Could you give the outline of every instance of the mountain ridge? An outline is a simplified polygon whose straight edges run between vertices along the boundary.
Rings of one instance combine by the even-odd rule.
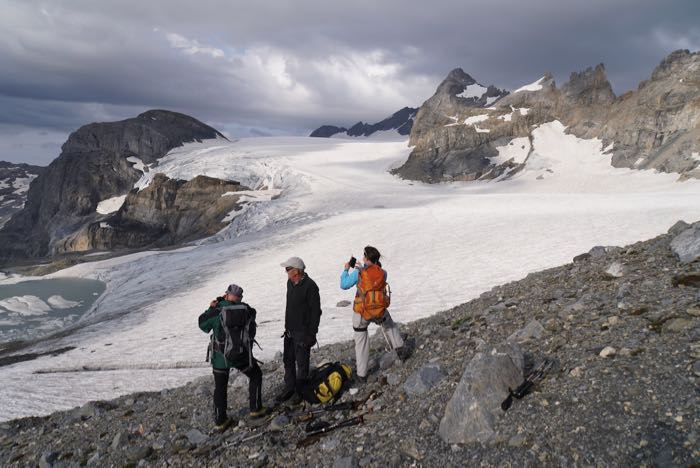
[[[618,97],[614,95],[602,64],[572,74],[562,88],[558,88],[550,72],[537,81],[500,98],[482,112],[453,98],[455,74],[451,72],[434,94],[419,109],[409,142],[413,149],[406,163],[393,172],[403,178],[431,182],[462,180],[493,179],[508,174],[513,175],[523,168],[524,164],[502,164],[491,162],[499,153],[497,148],[516,138],[531,137],[532,128],[559,119],[567,128],[567,132],[584,139],[599,138],[612,152],[611,166],[638,169],[652,169],[680,174],[681,179],[700,176],[700,53],[679,50],[668,55],[653,71],[650,79],[642,82],[637,89]],[[478,128],[473,122],[478,116],[480,122]]]

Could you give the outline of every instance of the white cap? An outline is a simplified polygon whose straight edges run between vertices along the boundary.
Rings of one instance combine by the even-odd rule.
[[[289,259],[279,265],[283,266],[282,267],[288,268],[289,267],[298,269],[303,270],[305,269],[305,265],[302,259],[298,257],[290,257]]]

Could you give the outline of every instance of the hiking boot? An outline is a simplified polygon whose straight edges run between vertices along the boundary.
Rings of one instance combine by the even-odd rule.
[[[277,403],[282,403],[288,400],[295,394],[295,390],[291,389],[292,390],[284,390],[274,398]]]
[[[295,392],[291,398],[289,399],[288,403],[290,406],[294,406],[298,405],[302,403],[302,399],[301,395]]]
[[[233,421],[233,419],[227,417],[226,419],[220,422],[215,423],[214,430],[218,432],[222,432],[224,431],[232,425]]]
[[[249,412],[249,416],[251,419],[255,419],[260,418],[267,415],[271,412],[269,408],[264,406],[259,409],[254,411]]]

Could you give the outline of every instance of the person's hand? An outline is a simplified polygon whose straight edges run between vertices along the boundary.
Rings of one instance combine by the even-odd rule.
[[[315,335],[308,335],[304,337],[304,342],[309,348],[313,347],[316,343],[317,342],[316,337]]]
[[[346,262],[344,266],[344,270],[346,270],[346,271],[350,269],[350,265],[349,262]]]
[[[218,301],[219,300],[216,299],[212,300],[210,304],[210,308],[214,308],[218,305]]]

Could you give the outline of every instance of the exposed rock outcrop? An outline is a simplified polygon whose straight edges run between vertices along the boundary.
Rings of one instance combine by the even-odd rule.
[[[44,171],[44,167],[0,161],[0,229],[9,220],[12,215],[22,209],[26,201],[27,195],[31,181]]]
[[[330,137],[339,134],[343,134],[353,137],[368,137],[380,131],[387,131],[394,130],[400,135],[410,135],[417,109],[414,108],[404,107],[387,118],[374,124],[370,124],[360,121],[348,129],[329,125],[324,125],[313,131],[310,135],[312,137]]]
[[[224,220],[228,214],[241,209],[236,192],[249,189],[234,181],[226,181],[205,176],[198,176],[189,181],[171,179],[162,174],[156,174],[148,187],[140,191],[134,189],[128,194],[122,207],[115,215],[88,225],[82,230],[54,247],[58,253],[98,249],[103,250],[114,250],[130,248],[157,247],[172,245],[215,234],[227,224]]]
[[[139,160],[146,164],[154,163],[171,149],[187,142],[213,138],[225,138],[218,131],[187,115],[161,110],[151,110],[131,119],[117,122],[89,124],[72,133],[62,148],[62,152],[31,185],[25,207],[8,221],[0,233],[0,264],[14,258],[34,258],[48,256],[65,250],[66,241],[101,216],[95,210],[100,201],[129,192],[142,174],[132,166]]]
[[[599,138],[612,153],[611,165],[616,166],[681,173],[683,177],[700,177],[700,52],[691,53],[686,50],[673,52],[652,73],[651,79],[640,84],[639,89],[616,98],[602,64],[571,75],[568,82],[558,89],[551,74],[546,74],[539,80],[499,99],[486,109],[474,109],[474,102],[459,99],[454,93],[475,80],[460,70],[452,71],[439,87],[436,93],[420,107],[409,143],[415,147],[406,163],[395,171],[400,177],[431,182],[459,180],[492,179],[521,169],[525,161],[503,161],[498,151],[517,138],[531,137],[533,128],[557,119],[567,127],[567,131],[581,138]]]

